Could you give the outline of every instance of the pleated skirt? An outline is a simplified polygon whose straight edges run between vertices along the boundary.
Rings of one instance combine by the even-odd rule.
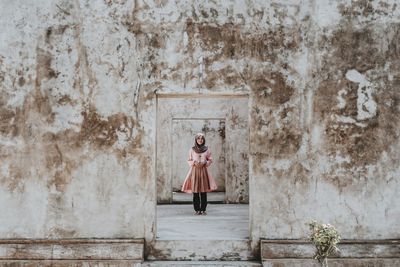
[[[188,177],[184,182],[183,186],[182,187],[182,191],[187,192],[191,192],[195,193],[202,192],[208,192],[212,191],[209,180],[207,169],[204,165],[200,167],[193,167]]]

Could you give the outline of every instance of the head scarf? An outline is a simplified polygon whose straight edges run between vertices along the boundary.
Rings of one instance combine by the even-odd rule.
[[[192,148],[196,153],[205,153],[203,152],[207,151],[208,147],[206,146],[205,145],[206,142],[205,137],[203,133],[198,133],[197,135],[196,133],[194,145]],[[197,142],[197,138],[200,138],[198,137],[203,137],[203,141],[204,140],[202,145],[199,145]]]

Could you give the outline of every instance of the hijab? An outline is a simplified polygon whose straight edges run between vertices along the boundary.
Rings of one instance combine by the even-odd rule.
[[[205,137],[203,133],[199,133],[195,135],[195,139],[194,146],[192,148],[196,153],[200,154],[205,152],[206,150],[207,152],[208,147],[206,146],[205,145],[206,142]],[[197,143],[197,139],[200,137],[204,138],[203,139],[203,143],[204,144],[200,145]]]

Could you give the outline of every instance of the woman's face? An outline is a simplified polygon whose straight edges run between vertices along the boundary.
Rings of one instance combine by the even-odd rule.
[[[204,137],[200,136],[198,137],[197,137],[196,141],[198,145],[202,145],[204,142]]]

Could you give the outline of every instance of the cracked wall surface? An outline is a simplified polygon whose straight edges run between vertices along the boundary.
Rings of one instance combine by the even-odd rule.
[[[399,189],[400,159],[399,149],[400,7],[394,0],[376,1],[320,0],[296,1],[224,1],[218,2],[113,0],[79,1],[11,1],[0,0],[0,181],[0,238],[141,237],[154,238],[156,190],[155,169],[155,93],[174,94],[249,94],[249,138],[250,226],[252,238],[303,238],[308,230],[305,224],[312,219],[329,222],[337,226],[344,238],[399,238],[400,203],[397,199]]]

